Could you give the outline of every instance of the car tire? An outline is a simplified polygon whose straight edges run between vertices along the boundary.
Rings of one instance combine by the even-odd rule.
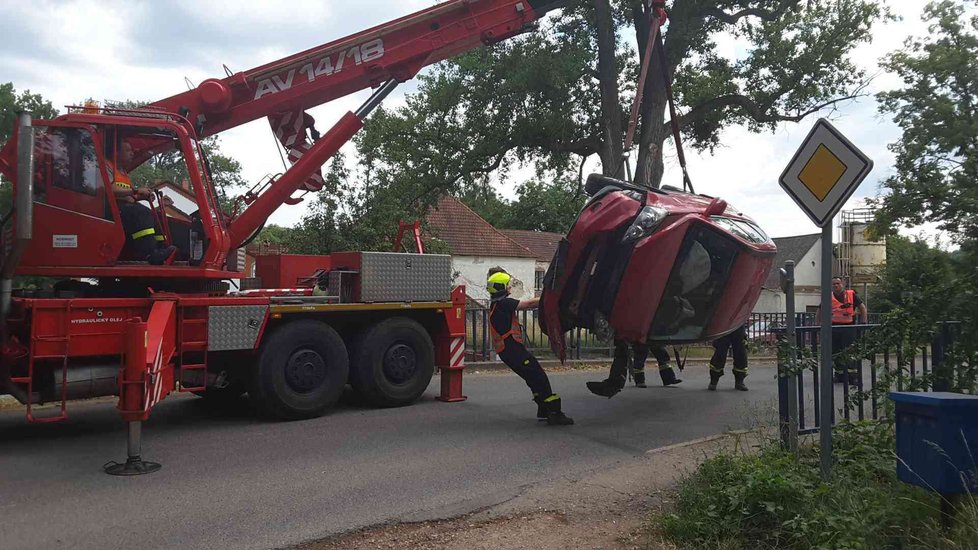
[[[259,410],[271,418],[287,420],[305,419],[320,416],[336,403],[342,393],[349,374],[349,360],[345,344],[336,331],[324,323],[313,320],[299,320],[287,324],[274,331],[263,343],[259,358],[253,374],[249,394]]]
[[[403,317],[393,317],[380,322],[369,328],[357,341],[352,363],[350,382],[356,392],[369,404],[380,407],[394,407],[407,405],[417,400],[428,387],[434,372],[434,351],[432,341],[424,327],[414,320]]]

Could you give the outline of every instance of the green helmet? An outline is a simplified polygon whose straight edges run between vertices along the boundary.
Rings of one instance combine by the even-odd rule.
[[[507,273],[503,272],[498,272],[488,277],[487,286],[487,290],[492,297],[504,294],[511,280],[511,276]]]

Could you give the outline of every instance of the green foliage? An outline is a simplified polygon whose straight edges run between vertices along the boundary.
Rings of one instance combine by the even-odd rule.
[[[684,548],[779,549],[826,549],[933,548],[943,544],[938,527],[938,498],[932,494],[902,483],[896,479],[895,437],[892,425],[871,423],[839,425],[835,430],[833,477],[827,482],[821,481],[817,448],[804,448],[797,459],[772,444],[755,455],[723,455],[707,460],[681,487],[676,512],[663,518],[662,529],[671,539]]]
[[[893,53],[886,60],[885,67],[901,77],[903,88],[879,94],[880,112],[892,114],[903,132],[901,139],[889,147],[896,155],[896,174],[885,181],[884,185],[889,192],[879,203],[880,209],[876,226],[878,231],[891,232],[896,225],[916,226],[926,222],[935,223],[958,243],[978,239],[978,93],[975,88],[978,77],[978,16],[965,19],[963,6],[957,2],[947,0],[928,4],[924,11],[924,18],[930,21],[929,34],[923,38],[907,40],[904,48]]]
[[[889,235],[888,264],[882,274],[881,305],[887,313],[882,327],[862,346],[867,353],[889,347],[908,357],[931,340],[939,320],[960,320],[953,346],[941,374],[946,379],[957,373],[951,386],[960,390],[974,388],[978,361],[978,315],[973,305],[978,295],[978,161],[978,99],[975,88],[978,77],[978,16],[964,18],[964,7],[961,2],[941,1],[928,4],[923,11],[923,19],[931,23],[927,37],[907,39],[905,47],[888,55],[883,66],[901,77],[902,87],[879,94],[880,112],[892,114],[902,131],[901,139],[889,147],[896,155],[895,174],[883,182],[887,193],[875,201],[877,216],[871,229],[878,235]],[[897,227],[916,227],[927,222],[936,226],[960,249],[950,253],[894,236]]]
[[[494,193],[475,192],[459,197],[463,202],[496,228],[530,230],[563,233],[568,230],[586,201],[586,197],[581,189],[563,185],[559,182],[550,185],[534,181],[530,181],[517,187],[517,200],[509,201],[501,198]]]
[[[4,146],[11,137],[20,112],[30,112],[35,119],[50,119],[58,116],[59,112],[53,106],[50,101],[46,100],[39,94],[34,94],[27,90],[23,90],[18,96],[11,81],[0,85],[0,149]],[[12,187],[10,183],[4,176],[0,174],[0,212],[7,213],[12,205]]]

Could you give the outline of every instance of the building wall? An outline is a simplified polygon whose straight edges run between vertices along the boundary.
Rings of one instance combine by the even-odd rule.
[[[821,244],[820,238],[795,266],[795,286],[820,286],[821,254],[820,250]]]
[[[753,311],[755,313],[780,313],[785,311],[784,297],[784,293],[779,290],[763,288]]]
[[[540,296],[542,289],[542,280],[543,276],[549,268],[550,262],[548,261],[541,261],[537,260],[535,263],[535,271],[533,280],[533,284],[535,292],[535,296]],[[536,283],[539,278],[539,284]]]
[[[513,277],[512,288],[512,297],[520,299],[528,299],[534,297],[534,283],[536,260],[532,258],[515,258],[468,256],[452,256],[453,271],[456,272],[455,284],[465,284],[467,296],[482,301],[488,301],[489,297],[485,288],[486,284],[486,278],[489,268],[498,266],[507,270]]]
[[[796,312],[805,312],[807,306],[815,306],[819,305],[820,271],[821,267],[820,254],[820,239],[812,247],[795,266],[795,304]],[[785,295],[778,287],[774,289],[763,289],[758,301],[753,310],[756,313],[785,313]],[[784,266],[774,266],[779,269]]]

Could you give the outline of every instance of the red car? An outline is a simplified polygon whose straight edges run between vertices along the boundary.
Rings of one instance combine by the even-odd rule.
[[[545,278],[541,300],[542,324],[554,351],[563,361],[565,354],[564,332],[577,327],[588,329],[601,336],[635,342],[669,344],[711,340],[724,335],[745,324],[759,296],[762,284],[772,265],[776,251],[773,241],[749,218],[720,199],[668,188],[651,190],[595,174],[589,177],[586,190],[591,197],[559,246]]]

